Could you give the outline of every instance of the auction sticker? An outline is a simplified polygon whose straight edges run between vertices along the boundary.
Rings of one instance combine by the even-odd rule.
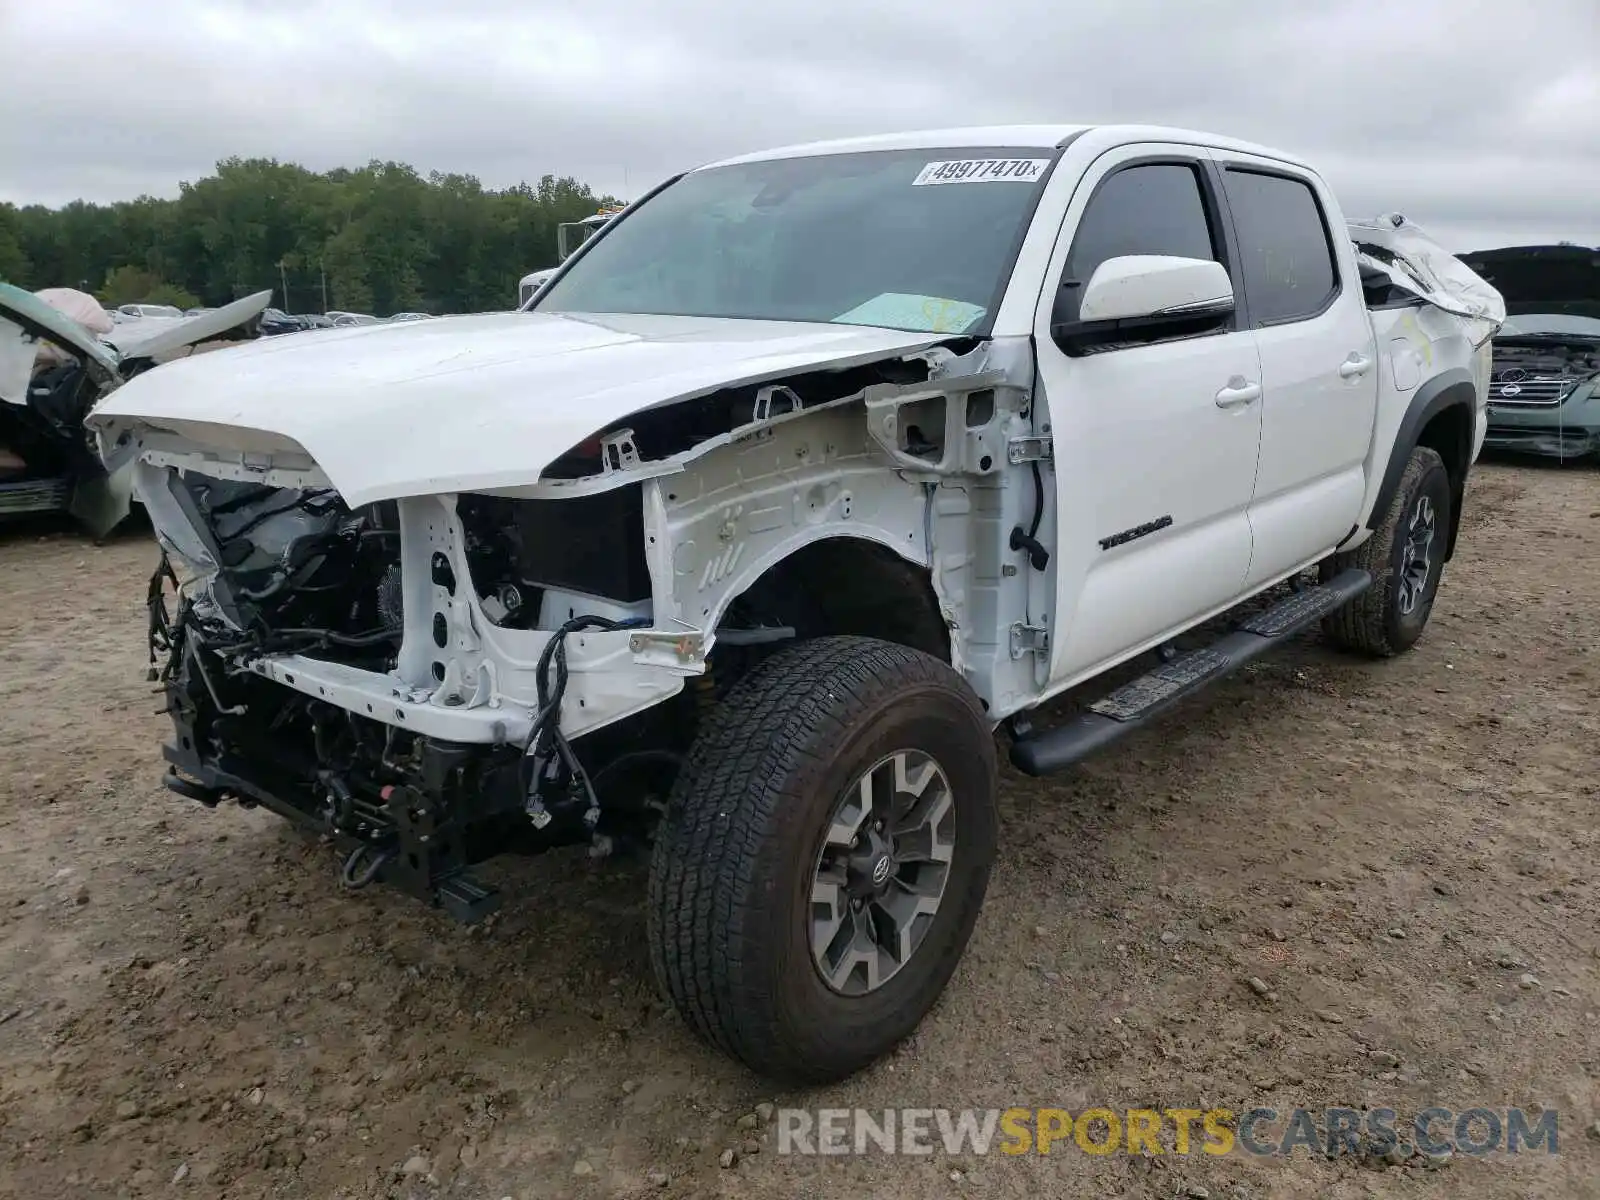
[[[1034,182],[1040,178],[1049,164],[1050,159],[1015,159],[1000,158],[938,161],[927,163],[913,181],[913,186],[923,186],[962,183],[997,182]]]

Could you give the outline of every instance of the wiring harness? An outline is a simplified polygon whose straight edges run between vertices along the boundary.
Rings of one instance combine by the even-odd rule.
[[[146,604],[148,618],[147,639],[149,668],[146,675],[149,682],[165,682],[173,676],[178,659],[177,650],[181,637],[185,614],[181,598],[176,616],[168,612],[165,597],[165,588],[169,582],[176,591],[178,586],[177,579],[164,550],[148,582]],[[158,656],[164,656],[165,663],[158,668]]]
[[[560,709],[569,678],[565,641],[570,634],[587,630],[617,631],[647,626],[646,619],[616,621],[588,614],[567,621],[555,631],[541,653],[536,670],[538,707],[519,763],[526,810],[536,829],[545,827],[553,819],[543,800],[544,787],[557,781],[565,768],[571,789],[580,790],[588,803],[582,820],[592,830],[599,822],[600,808],[593,783],[560,727]]]
[[[1030,529],[1025,532],[1020,525],[1012,529],[1008,545],[1013,551],[1024,550],[1028,552],[1030,565],[1036,570],[1043,571],[1048,567],[1050,554],[1037,537],[1045,506],[1045,499],[1040,464],[1036,461],[1031,464],[1035,495],[1035,506]]]

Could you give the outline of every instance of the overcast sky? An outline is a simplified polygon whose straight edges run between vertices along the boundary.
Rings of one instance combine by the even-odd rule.
[[[361,0],[0,0],[0,72],[10,97],[0,124],[0,198],[26,204],[171,195],[226,155],[270,156],[322,169],[385,157],[426,169],[474,173],[492,187],[555,172],[629,198],[683,166],[766,146],[882,130],[1020,121],[1141,121],[1208,129],[1275,145],[1316,161],[1354,216],[1399,209],[1460,249],[1529,241],[1600,242],[1600,0],[986,0]]]

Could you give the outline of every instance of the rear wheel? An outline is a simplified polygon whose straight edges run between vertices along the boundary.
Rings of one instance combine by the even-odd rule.
[[[675,785],[654,848],[649,901],[650,945],[657,979],[698,1035],[763,1075],[792,1082],[834,1081],[871,1063],[912,1032],[945,987],[967,943],[985,892],[995,848],[995,748],[989,722],[966,682],[945,663],[915,650],[870,638],[834,637],[805,642],[767,660],[737,684],[706,722]]]
[[[1354,566],[1372,573],[1373,586],[1323,623],[1326,634],[1340,646],[1385,658],[1409,650],[1421,636],[1432,609],[1443,570],[1451,520],[1452,494],[1449,476],[1440,455],[1429,447],[1414,448],[1382,525],[1356,550],[1337,556],[1330,566],[1334,572]]]

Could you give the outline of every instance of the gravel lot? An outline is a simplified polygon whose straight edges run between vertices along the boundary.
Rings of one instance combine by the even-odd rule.
[[[484,873],[508,890],[505,910],[470,932],[396,894],[341,892],[330,852],[261,811],[205,810],[159,788],[158,745],[168,726],[145,680],[142,597],[154,550],[140,533],[98,547],[61,528],[0,531],[4,761],[0,769],[0,1196],[458,1197],[775,1196],[1522,1197],[1600,1196],[1600,831],[1600,470],[1493,463],[1475,472],[1463,537],[1426,637],[1409,657],[1379,665],[1339,656],[1309,638],[1188,706],[1157,729],[1055,781],[1002,780],[1002,859],[972,946],[946,997],[912,1042],[879,1067],[841,1087],[779,1095],[693,1042],[655,994],[643,945],[642,869],[565,855],[496,864]],[[1441,1170],[1309,1158],[1052,1156],[806,1158],[776,1155],[773,1133],[739,1121],[759,1102],[809,1106],[1253,1107],[1541,1105],[1559,1110],[1560,1153],[1454,1161]]]

